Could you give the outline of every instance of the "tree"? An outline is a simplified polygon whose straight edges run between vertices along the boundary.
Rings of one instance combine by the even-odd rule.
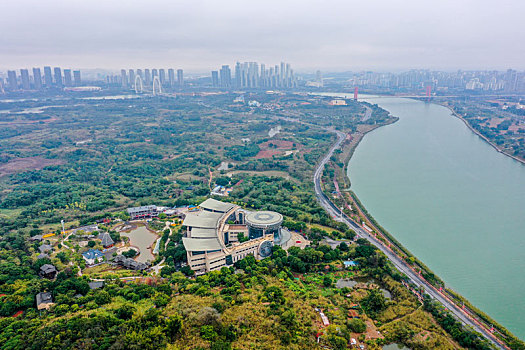
[[[241,243],[245,242],[249,240],[249,237],[245,237],[243,232],[239,232],[237,236],[239,242]]]
[[[267,299],[269,301],[278,304],[284,304],[285,300],[283,292],[279,287],[273,286],[271,286],[265,289],[264,295]]]
[[[328,276],[324,276],[323,281],[323,285],[327,288],[331,286],[332,284],[332,279]]]
[[[128,320],[131,319],[136,309],[133,306],[125,304],[118,309],[115,310],[115,315],[119,318],[124,320]]]
[[[108,292],[102,290],[98,292],[97,292],[95,296],[95,302],[99,305],[103,305],[108,303],[111,302],[111,297]]]
[[[386,300],[380,289],[377,288],[370,291],[367,297],[364,298],[361,303],[362,305],[370,316],[374,316],[378,313],[386,309]]]
[[[93,248],[96,244],[97,243],[93,240],[90,240],[88,243],[88,247]]]
[[[174,341],[176,337],[179,333],[183,326],[183,321],[181,316],[179,315],[174,315],[169,317],[166,321],[165,326],[165,331],[169,338],[173,341]]]
[[[349,320],[347,326],[348,324],[348,328],[353,332],[358,333],[363,333],[365,332],[367,327],[364,321],[360,320],[362,319],[352,318],[354,319]]]

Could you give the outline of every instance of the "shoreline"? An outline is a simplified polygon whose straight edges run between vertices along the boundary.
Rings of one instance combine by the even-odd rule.
[[[484,135],[477,130],[472,127],[467,120],[453,110],[454,109],[444,102],[430,102],[447,108],[451,113],[455,117],[461,120],[471,131],[482,139],[495,149],[499,153],[500,153],[517,161],[524,165],[525,165],[525,160],[519,158],[513,155],[512,155],[500,148],[494,143]]]

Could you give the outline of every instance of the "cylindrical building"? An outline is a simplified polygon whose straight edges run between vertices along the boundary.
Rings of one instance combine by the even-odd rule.
[[[279,213],[271,211],[258,211],[246,214],[245,222],[248,228],[249,238],[252,239],[272,234],[278,241],[280,237],[281,225],[283,220],[283,216]]]

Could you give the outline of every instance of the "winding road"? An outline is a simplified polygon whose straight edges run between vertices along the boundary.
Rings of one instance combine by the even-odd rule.
[[[321,189],[321,177],[325,166],[336,149],[340,148],[346,138],[346,134],[342,132],[330,129],[329,131],[337,133],[337,140],[332,146],[329,151],[319,163],[316,168],[314,175],[315,194],[322,207],[333,217],[349,226],[356,233],[359,238],[363,238],[367,240],[385,254],[387,257],[399,271],[407,276],[409,280],[419,288],[423,288],[425,292],[432,298],[438,301],[454,315],[459,320],[484,336],[498,349],[509,349],[487,329],[476,321],[465,311],[432,286],[421,276],[417,273],[402,259],[378,240],[363,229],[354,221],[345,214],[331,202]]]

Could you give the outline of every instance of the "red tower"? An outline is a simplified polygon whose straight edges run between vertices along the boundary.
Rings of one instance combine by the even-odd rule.
[[[355,87],[354,90],[354,100],[357,101],[358,97],[358,87]]]
[[[429,84],[426,88],[426,96],[429,101],[431,97],[431,87]]]

